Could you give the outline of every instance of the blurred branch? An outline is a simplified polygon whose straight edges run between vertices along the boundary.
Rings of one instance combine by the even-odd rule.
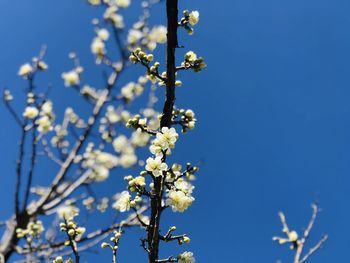
[[[24,201],[22,210],[25,210],[27,206],[30,193],[30,190],[32,183],[34,171],[36,161],[37,151],[37,136],[35,122],[36,119],[34,119],[33,122],[32,132],[31,137],[32,135],[31,148],[32,150],[31,155],[30,166],[25,193]]]
[[[328,235],[324,235],[317,244],[313,247],[303,256],[302,255],[307,241],[313,228],[316,221],[319,210],[317,204],[312,204],[312,214],[307,227],[304,232],[302,237],[298,237],[297,231],[290,231],[284,214],[281,211],[279,214],[281,222],[283,226],[282,232],[286,234],[286,237],[273,237],[273,240],[278,241],[280,245],[287,244],[291,244],[291,248],[295,251],[294,259],[293,263],[305,263],[309,258],[312,255],[320,249],[321,249],[323,245],[326,241],[328,239]]]

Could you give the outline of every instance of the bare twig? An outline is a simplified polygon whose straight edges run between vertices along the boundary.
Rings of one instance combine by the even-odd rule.
[[[285,217],[282,212],[279,213],[280,219],[283,226],[282,232],[286,234],[287,238],[281,237],[275,237],[272,239],[278,241],[282,245],[286,243],[291,243],[292,247],[291,248],[295,250],[295,253],[293,263],[305,263],[311,255],[312,255],[321,248],[328,238],[328,235],[324,235],[318,243],[313,247],[303,256],[302,256],[305,246],[306,242],[310,235],[312,229],[313,229],[319,210],[316,204],[312,204],[312,214],[307,227],[304,232],[300,239],[295,231],[290,231]]]
[[[326,241],[328,239],[328,235],[324,235],[320,241],[313,247],[309,250],[307,254],[299,261],[299,263],[303,263],[307,261],[310,256],[314,254],[317,250],[321,249],[323,245]]]

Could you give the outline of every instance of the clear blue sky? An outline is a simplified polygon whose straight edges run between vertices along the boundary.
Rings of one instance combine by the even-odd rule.
[[[190,233],[192,244],[181,249],[194,251],[199,263],[223,262],[247,263],[284,261],[291,262],[292,253],[285,247],[280,247],[271,241],[272,235],[279,234],[281,227],[276,213],[281,210],[285,211],[291,227],[299,231],[308,223],[311,202],[319,200],[322,211],[310,241],[315,242],[324,232],[331,236],[324,249],[309,261],[319,263],[350,261],[348,250],[350,242],[350,79],[350,2],[346,0],[242,0],[210,1],[180,0],[181,8],[198,9],[201,14],[201,21],[193,37],[181,38],[180,43],[204,56],[209,66],[207,70],[198,75],[187,74],[182,77],[184,85],[178,93],[178,106],[194,108],[199,120],[197,129],[183,138],[175,153],[177,159],[185,161],[205,160],[195,190],[196,202],[186,214],[165,217],[164,229],[175,222],[181,231]],[[49,44],[47,60],[51,70],[40,79],[40,83],[53,83],[52,95],[59,112],[67,104],[78,106],[74,93],[67,93],[60,78],[61,72],[70,68],[67,53],[74,50],[80,55],[91,82],[99,83],[100,79],[89,51],[93,30],[88,24],[99,12],[85,4],[83,0],[50,1],[46,0],[0,0],[0,85],[11,87],[15,95],[20,93],[25,83],[16,77],[18,66],[36,54],[43,43]],[[0,109],[0,157],[2,165],[0,191],[1,205],[0,220],[4,219],[12,213],[11,194],[14,188],[14,162],[17,152],[18,129],[1,104]],[[147,262],[137,240],[139,233],[133,233],[121,242],[121,262]],[[164,5],[157,8],[153,21],[164,22]],[[176,254],[177,248],[172,246],[165,251]],[[52,176],[47,172],[35,175],[46,178]],[[117,185],[107,184],[112,192]],[[96,256],[92,255],[88,262],[95,262]],[[107,253],[102,252],[103,258],[109,260]]]

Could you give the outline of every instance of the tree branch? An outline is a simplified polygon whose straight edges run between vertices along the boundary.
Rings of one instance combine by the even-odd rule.
[[[166,93],[166,97],[163,109],[163,114],[161,120],[161,127],[171,127],[172,123],[172,116],[175,100],[175,88],[176,74],[175,55],[175,51],[178,46],[177,34],[178,24],[178,0],[166,0],[167,20],[167,60]],[[154,190],[151,196],[151,215],[148,236],[149,258],[149,263],[156,263],[158,259],[159,249],[159,233],[160,221],[162,210],[163,182],[164,182],[163,177],[154,178]]]

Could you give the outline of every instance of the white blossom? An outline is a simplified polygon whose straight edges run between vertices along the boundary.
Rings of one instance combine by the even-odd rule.
[[[149,134],[138,129],[139,130],[134,131],[131,137],[131,141],[133,145],[140,147],[142,147],[146,146],[150,138],[150,136]]]
[[[72,71],[62,73],[62,77],[64,81],[66,87],[78,85],[80,82],[80,78],[78,72],[75,70],[70,70]]]
[[[129,145],[129,143],[127,137],[125,135],[121,135],[117,137],[113,140],[113,144],[112,142],[115,151],[119,153],[120,152],[126,151],[125,150]]]
[[[190,62],[193,62],[197,60],[197,56],[196,53],[195,53],[192,51],[188,51],[185,55],[185,59]]]
[[[195,259],[193,253],[191,252],[186,252],[188,251],[184,252],[178,256],[179,263],[195,263]]]
[[[107,29],[103,28],[102,28],[97,31],[97,35],[101,40],[105,41],[109,39],[109,33]]]
[[[152,144],[149,149],[150,149],[150,152],[154,155],[160,157],[164,156],[163,155],[162,148],[158,145]]]
[[[38,125],[38,128],[37,128],[40,133],[45,133],[53,129],[52,124],[52,122],[50,118],[46,115],[45,115],[36,120],[36,124]]]
[[[37,117],[39,113],[39,110],[35,107],[31,106],[27,106],[29,107],[26,107],[24,111],[23,116],[30,119],[33,119]]]
[[[127,8],[130,4],[130,0],[114,0],[117,6],[121,7],[122,8]]]
[[[71,218],[77,216],[79,213],[79,208],[73,205],[62,205],[64,206],[60,206],[57,210],[57,213],[60,218],[65,219]]]
[[[107,20],[113,21],[112,22],[116,28],[123,28],[124,26],[123,16],[120,16],[122,15],[116,13],[118,9],[117,6],[111,6],[107,8],[104,14],[104,18]]]
[[[166,33],[167,35],[167,30],[165,26],[161,25],[153,27],[149,34],[149,39],[158,43],[165,44],[167,40]]]
[[[128,33],[127,40],[128,44],[134,44],[138,42],[143,36],[143,34],[140,30],[134,29],[130,29]]]
[[[174,184],[177,189],[183,192],[188,195],[191,195],[193,191],[194,187],[192,184],[182,178],[178,178],[180,179],[176,180]]]
[[[166,34],[167,34],[167,30],[165,26],[160,26],[162,25],[153,27],[147,36],[149,41],[147,44],[147,48],[152,51],[156,48],[157,44],[157,43],[162,44],[166,43],[167,39]]]
[[[118,164],[118,158],[115,156],[109,153],[105,152],[98,152],[96,156],[96,162],[101,165],[109,169],[111,169],[117,166]]]
[[[25,77],[32,73],[34,69],[33,68],[29,63],[25,63],[27,64],[23,64],[19,69],[18,74],[19,75],[23,77]]]
[[[145,178],[142,176],[137,176],[137,177],[132,179],[132,180],[129,181],[129,186],[134,186],[145,187],[146,185]]]
[[[193,197],[189,196],[188,196],[183,192],[182,191],[170,190],[168,194],[168,197],[166,201],[166,204],[172,208],[173,212],[183,212],[193,203],[194,199]]]
[[[199,12],[197,11],[192,11],[189,15],[189,22],[192,26],[196,25],[199,21]]]
[[[103,181],[107,179],[109,175],[111,169],[115,167],[119,164],[119,158],[116,156],[112,154],[98,150],[94,150],[92,149],[93,145],[89,145],[86,150],[85,154],[84,155],[84,160],[82,164],[83,167],[89,169],[88,174],[90,178],[95,180],[96,181]]]
[[[47,101],[42,105],[41,110],[42,112],[46,114],[50,114],[48,115],[52,114],[53,105],[51,101]]]
[[[121,88],[121,95],[128,101],[129,101],[133,100],[136,96],[140,96],[142,94],[143,90],[144,89],[142,85],[139,84],[134,82],[129,82],[129,83],[125,85],[125,86]]]
[[[127,154],[122,154],[120,157],[120,165],[124,168],[129,168],[136,164],[137,160],[137,156],[133,153],[125,153]]]
[[[107,109],[106,116],[109,122],[113,124],[119,122],[121,120],[121,116],[118,113],[114,108],[114,107],[110,105],[110,106],[107,107]]]
[[[98,37],[97,37],[93,39],[91,46],[91,52],[95,55],[102,56],[104,55],[106,51],[105,50],[105,43]]]
[[[116,196],[116,200],[114,204],[113,203],[113,208],[114,208],[119,211],[122,212],[128,211],[130,208],[131,196],[128,191],[124,191],[122,192]]]
[[[160,132],[157,133],[156,138],[153,142],[153,144],[159,146],[164,150],[171,148],[173,148],[178,137],[178,135],[175,129],[173,128],[163,127]]]
[[[164,170],[165,172],[168,168],[167,164],[162,162],[162,161],[161,157],[159,157],[151,158],[151,157],[146,160],[146,164],[145,169],[150,172],[156,177],[161,176]]]
[[[193,118],[195,117],[195,112],[194,114],[193,110],[189,109],[187,111],[186,109],[185,115],[186,117]]]

